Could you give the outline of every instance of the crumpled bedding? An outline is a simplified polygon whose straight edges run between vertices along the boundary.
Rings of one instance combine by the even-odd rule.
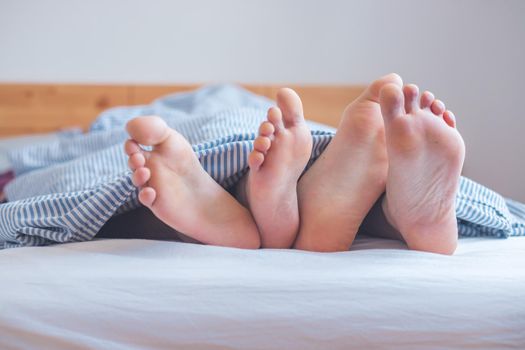
[[[132,183],[123,146],[126,136],[124,125],[128,120],[141,115],[159,115],[188,139],[205,170],[222,186],[229,187],[236,183],[247,171],[247,157],[252,148],[257,129],[273,102],[232,85],[218,85],[203,88],[193,92],[170,95],[160,98],[149,105],[112,108],[102,113],[94,122],[87,133],[71,132],[63,133],[54,141],[28,146],[11,152],[9,156],[17,177],[4,188],[8,202],[0,205],[0,248],[43,245],[91,240],[111,216],[139,207],[136,189]],[[477,237],[489,236],[502,238],[525,235],[525,205],[505,198],[485,187],[467,178],[461,178],[460,189],[457,198],[457,213],[460,236]],[[310,165],[320,155],[335,133],[334,128],[312,123],[313,149]]]

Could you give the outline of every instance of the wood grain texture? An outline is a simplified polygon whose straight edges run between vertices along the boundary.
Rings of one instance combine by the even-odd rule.
[[[108,85],[54,84],[0,84],[0,136],[6,136],[55,131],[63,128],[74,127],[87,128],[100,112],[110,107],[125,105],[146,104],[165,94],[192,90],[200,85]],[[337,127],[340,116],[346,105],[358,96],[363,90],[364,86],[344,86],[290,85],[302,97],[306,118]],[[242,85],[253,92],[273,99],[279,87],[285,85]]]
[[[101,111],[112,106],[128,104],[128,88],[124,86],[68,85],[0,85],[0,136],[54,131],[63,128],[74,126],[86,127]]]

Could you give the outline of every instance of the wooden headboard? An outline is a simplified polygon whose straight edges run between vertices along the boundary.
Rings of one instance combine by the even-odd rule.
[[[90,124],[101,111],[112,106],[146,104],[165,94],[191,90],[199,87],[199,85],[114,85],[46,84],[0,84],[0,136],[6,136],[53,131],[63,128],[78,126],[85,128]],[[305,116],[309,119],[331,125],[336,127],[341,114],[345,106],[359,95],[363,90],[364,86],[349,86],[287,85],[297,91],[302,98],[305,110]],[[274,99],[278,88],[286,85],[242,85],[252,92]]]

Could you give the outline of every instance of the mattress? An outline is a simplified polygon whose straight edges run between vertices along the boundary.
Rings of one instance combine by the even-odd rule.
[[[104,240],[39,247],[16,248],[0,251],[0,349],[174,349],[496,349],[525,347],[525,238],[495,239],[468,238],[460,240],[457,253],[451,257],[408,250],[399,242],[362,236],[357,240],[350,251],[338,253],[314,253],[295,250],[245,250],[175,242],[139,240]]]

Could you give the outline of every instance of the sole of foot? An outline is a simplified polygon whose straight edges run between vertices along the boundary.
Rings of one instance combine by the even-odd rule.
[[[149,116],[134,118],[125,126],[131,138],[125,143],[125,151],[129,158],[128,165],[133,172],[132,181],[139,189],[139,201],[153,212],[158,219],[179,232],[205,244],[243,248],[259,248],[260,244],[259,234],[249,211],[241,205],[206,173],[199,162],[190,145],[184,137],[170,127],[159,117]],[[139,145],[152,146],[152,151],[146,151]]]
[[[386,131],[386,141],[389,164],[385,196],[382,203],[382,208],[389,223],[400,232],[410,249],[451,255],[456,249],[458,235],[455,208],[455,200],[459,185],[459,181],[465,155],[464,141],[456,128],[456,122],[453,113],[447,110],[442,102],[434,99],[432,93],[426,92],[420,95],[417,86],[411,84],[401,87],[396,84],[388,84],[380,90],[380,103]]]
[[[347,106],[344,112],[336,134],[330,143],[316,161],[301,178],[298,188],[301,223],[300,231],[294,248],[305,250],[331,252],[348,250],[351,245],[360,226],[367,213],[385,189],[388,164],[385,143],[384,124],[379,103],[379,94],[382,87],[388,84],[402,85],[402,79],[396,74],[389,74],[373,82],[360,97]]]
[[[277,92],[277,107],[270,108],[267,115],[267,120],[260,125],[258,137],[254,141],[254,148],[248,159],[250,170],[243,184],[247,203],[255,220],[261,235],[262,248],[290,248],[295,240],[299,227],[299,213],[297,195],[297,183],[311,155],[312,139],[310,131],[304,120],[302,103],[298,95],[292,89],[284,88]]]

